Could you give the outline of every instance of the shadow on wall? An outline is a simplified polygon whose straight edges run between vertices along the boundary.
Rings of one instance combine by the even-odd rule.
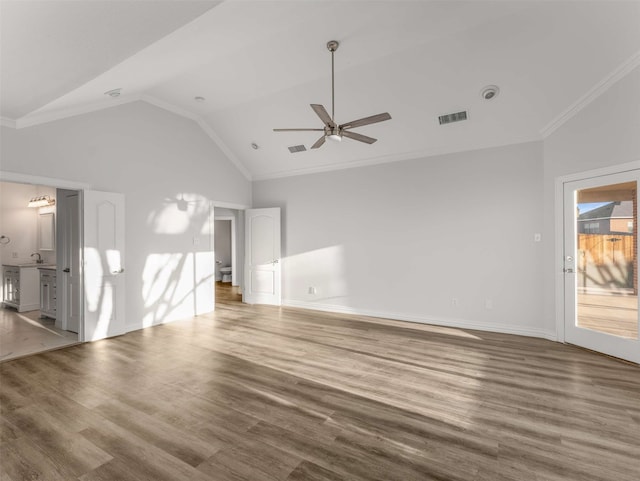
[[[163,246],[167,251],[148,254],[145,261],[142,274],[142,297],[144,304],[143,328],[165,321],[188,317],[212,311],[214,307],[215,256],[211,244],[211,233],[212,214],[209,199],[198,194],[179,193],[173,198],[164,198],[162,207],[149,213],[146,224],[158,238],[157,244]]]
[[[602,289],[634,289],[634,270],[636,262],[634,235],[624,234],[579,234],[578,241],[578,259],[579,287],[586,288],[594,287]]]
[[[85,251],[85,297],[87,312],[96,314],[96,326],[92,336],[87,340],[101,339],[108,336],[110,326],[114,316],[114,302],[115,288],[106,274],[121,269],[121,252],[117,250],[106,250],[104,257],[97,248],[87,248]]]

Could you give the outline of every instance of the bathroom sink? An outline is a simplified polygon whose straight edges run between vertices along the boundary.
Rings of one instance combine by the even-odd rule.
[[[28,267],[51,268],[55,268],[57,264],[45,263],[41,263],[41,264],[34,262],[5,262],[1,265],[12,267]]]

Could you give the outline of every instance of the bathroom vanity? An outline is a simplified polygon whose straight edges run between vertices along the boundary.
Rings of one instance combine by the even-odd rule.
[[[57,301],[56,268],[55,266],[39,267],[40,277],[40,305],[41,317],[47,317],[52,319],[56,319]]]
[[[38,264],[17,264],[15,265],[7,264],[2,265],[3,281],[3,302],[5,306],[13,307],[20,312],[35,310],[40,309],[39,286],[40,288],[39,279]]]

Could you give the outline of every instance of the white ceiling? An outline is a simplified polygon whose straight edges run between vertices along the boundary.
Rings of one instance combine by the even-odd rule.
[[[495,146],[540,139],[542,131],[614,73],[640,63],[640,1],[594,1],[320,1],[246,0],[224,1],[1,1],[1,114],[20,126],[141,98],[199,120],[228,153],[256,179]],[[303,143],[308,148],[319,138],[318,132],[273,133],[273,127],[322,127],[309,104],[320,103],[331,110],[330,57],[325,45],[332,38],[341,42],[336,55],[336,119],[338,123],[388,111],[393,120],[353,130],[380,139],[371,146],[347,139],[338,144],[328,142],[320,149],[291,155],[286,147]],[[438,125],[437,116],[467,109],[469,120],[445,126]],[[487,84],[500,85],[500,95],[488,103],[478,93]],[[104,91],[122,87],[123,96],[115,100],[104,96]],[[194,102],[196,96],[206,97],[205,103]],[[261,147],[253,151],[252,141]]]

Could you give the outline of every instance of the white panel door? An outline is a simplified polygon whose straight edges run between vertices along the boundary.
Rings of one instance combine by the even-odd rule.
[[[260,304],[281,305],[281,270],[280,257],[281,253],[280,208],[264,208],[245,210],[245,288],[242,299],[249,304]]]
[[[78,193],[66,195],[65,212],[65,237],[63,261],[64,266],[63,273],[63,282],[65,282],[64,293],[64,308],[63,329],[77,333],[80,333],[80,323],[82,315],[81,289],[80,246],[80,221],[79,217],[80,213],[79,200]]]
[[[125,285],[124,262],[125,257],[124,208],[124,195],[120,194],[84,190],[84,240],[83,257],[84,263],[83,270],[85,295],[84,316],[84,341],[93,341],[125,333]]]
[[[580,346],[640,364],[638,285],[637,203],[640,180],[640,169],[626,172],[589,178],[564,183],[564,245],[565,341]]]

